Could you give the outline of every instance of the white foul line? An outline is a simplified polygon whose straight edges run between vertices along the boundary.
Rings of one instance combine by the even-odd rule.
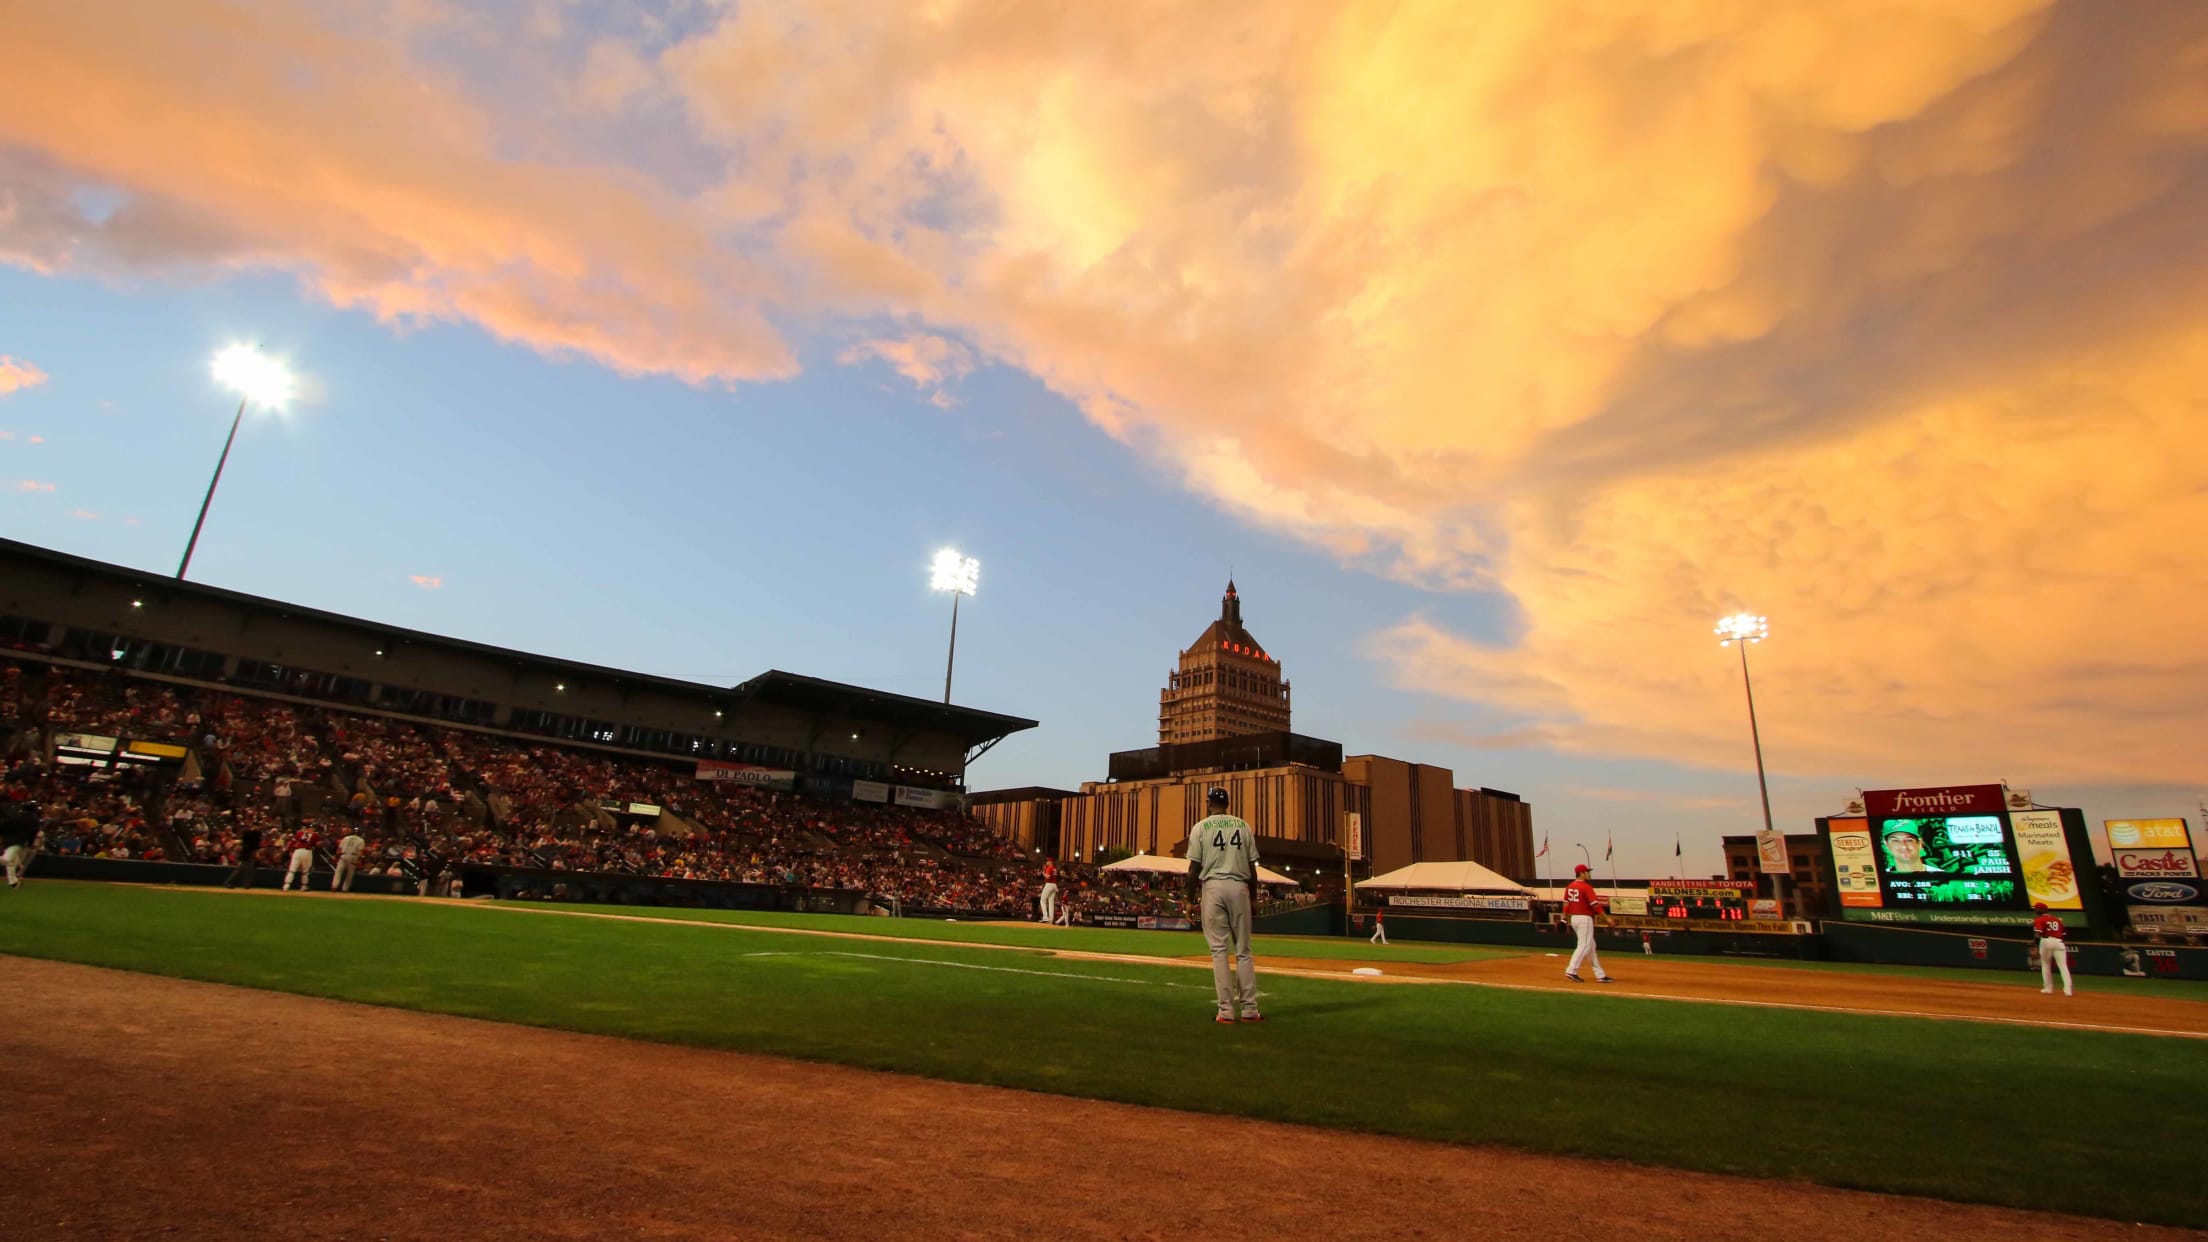
[[[1073,980],[1096,981],[1175,988],[1193,988],[1197,985],[1167,981],[1046,971],[921,958],[830,950],[816,951],[761,951],[742,953],[741,957],[839,957],[907,964],[920,964],[972,970],[1031,975]]]

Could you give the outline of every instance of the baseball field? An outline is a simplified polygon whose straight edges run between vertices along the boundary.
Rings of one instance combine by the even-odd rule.
[[[312,1235],[328,1213],[367,1214],[350,1236],[398,1236],[479,1219],[531,1236],[700,1236],[695,1220],[720,1219],[730,1236],[1033,1236],[1038,1220],[1069,1236],[1183,1236],[1210,1213],[1223,1233],[1458,1236],[1469,1219],[1497,1236],[1545,1236],[1560,1204],[1660,1236],[1906,1236],[2000,1230],[2035,1237],[2144,1236],[2132,1223],[2208,1229],[2189,1128],[2208,1092],[2208,986],[2083,978],[2076,998],[2040,996],[2036,978],[1953,971],[1822,970],[1680,958],[1617,957],[1615,987],[1571,986],[1544,952],[1260,937],[1267,1023],[1217,1027],[1200,938],[1187,934],[141,888],[55,882],[0,895],[0,1053],[24,1139],[0,1145],[10,1209],[74,1224],[52,1236],[119,1236],[158,1225],[173,1236]],[[1222,1143],[1244,1154],[1252,1187],[1195,1192],[1175,1182],[1199,1150]],[[151,1196],[114,1196],[134,1169],[157,1179]]]

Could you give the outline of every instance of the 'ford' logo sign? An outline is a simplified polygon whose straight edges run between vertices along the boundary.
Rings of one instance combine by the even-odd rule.
[[[2132,900],[2151,903],[2180,904],[2194,902],[2199,896],[2199,890],[2193,885],[2170,882],[2147,882],[2130,885],[2127,891]]]

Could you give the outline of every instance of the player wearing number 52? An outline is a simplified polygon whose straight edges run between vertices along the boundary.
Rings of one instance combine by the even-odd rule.
[[[1603,901],[1588,878],[1591,869],[1586,863],[1575,866],[1575,878],[1565,890],[1564,911],[1575,935],[1576,947],[1565,975],[1571,982],[1581,982],[1580,969],[1583,963],[1591,961],[1598,983],[1614,982],[1603,967],[1596,949],[1594,916]]]
[[[1250,948],[1251,922],[1257,888],[1258,854],[1254,832],[1247,822],[1228,813],[1230,797],[1224,788],[1212,787],[1205,796],[1209,815],[1189,829],[1187,855],[1190,896],[1199,901],[1201,923],[1213,962],[1218,1023],[1263,1021],[1257,1002],[1255,970]]]

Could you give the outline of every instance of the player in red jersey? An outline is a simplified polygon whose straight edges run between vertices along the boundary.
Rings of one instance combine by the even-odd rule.
[[[2053,972],[2059,967],[2065,996],[2073,995],[2072,977],[2068,962],[2064,923],[2060,917],[2050,912],[2046,902],[2034,904],[2035,916],[2032,927],[2039,944],[2043,982],[2042,994],[2052,994]]]
[[[299,892],[307,891],[314,859],[314,848],[317,842],[316,834],[310,829],[302,827],[292,835],[290,859],[282,887],[286,891],[291,890],[294,878],[299,881]]]
[[[1057,871],[1054,860],[1046,859],[1043,870],[1043,883],[1039,902],[1042,921],[1046,926],[1057,922],[1057,902],[1058,896]]]
[[[1589,879],[1590,867],[1585,864],[1575,866],[1575,878],[1566,889],[1564,911],[1573,930],[1577,944],[1564,977],[1574,982],[1582,982],[1579,972],[1583,962],[1592,962],[1598,983],[1609,983],[1615,981],[1606,972],[1596,951],[1594,917],[1603,903]]]

